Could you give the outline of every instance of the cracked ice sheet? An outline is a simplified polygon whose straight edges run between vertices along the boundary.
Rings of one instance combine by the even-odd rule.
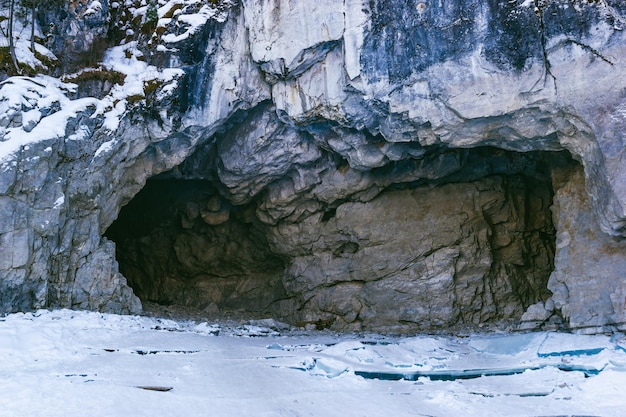
[[[622,388],[626,383],[626,352],[615,348],[621,339],[598,337],[605,348],[600,354],[541,358],[536,353],[549,334],[551,344],[562,336],[562,351],[578,345],[576,336],[540,333],[524,335],[479,335],[462,338],[425,336],[409,338],[386,337],[378,335],[338,335],[331,333],[310,333],[260,331],[258,326],[227,327],[209,323],[180,322],[151,318],[61,310],[9,315],[0,319],[0,408],[3,416],[171,416],[297,416],[375,416],[386,415],[475,416],[592,415],[608,417],[623,415],[624,402]],[[564,372],[552,367],[526,371],[520,374],[451,381],[432,381],[424,377],[414,381],[386,381],[363,379],[353,372],[365,366],[393,367],[429,363],[434,370],[462,364],[467,368],[508,365],[523,361],[528,364],[539,364],[546,360],[559,361],[565,359],[605,366],[600,374],[586,378],[582,372]],[[166,392],[138,389],[138,387],[172,388]]]

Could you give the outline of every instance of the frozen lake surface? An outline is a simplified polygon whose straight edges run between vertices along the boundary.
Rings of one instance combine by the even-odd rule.
[[[626,416],[626,340],[625,336],[589,336],[555,333],[478,334],[465,337],[430,336],[394,337],[372,334],[344,334],[288,331],[270,320],[241,326],[62,310],[12,314],[0,319],[0,415],[7,416],[300,416]]]

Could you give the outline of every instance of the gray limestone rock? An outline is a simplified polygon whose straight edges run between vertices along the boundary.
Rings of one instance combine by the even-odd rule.
[[[537,222],[534,217],[545,215],[540,212],[521,218],[516,217],[523,205],[533,204],[529,200],[547,198],[534,190],[521,190],[501,178],[494,177],[477,182],[385,192],[367,203],[346,203],[339,206],[333,218],[320,222],[320,216],[313,216],[295,225],[295,230],[284,229],[286,233],[271,239],[289,239],[290,245],[283,243],[280,247],[308,248],[307,254],[299,255],[295,250],[284,281],[287,292],[303,299],[302,320],[331,316],[340,317],[342,321],[336,327],[403,330],[440,328],[463,324],[473,324],[519,317],[529,303],[547,296],[541,288],[550,272],[550,264],[532,264],[541,258],[539,253],[531,254],[527,246],[541,247],[541,234],[549,234],[550,222],[539,221],[542,225],[522,224]],[[537,275],[536,292],[529,296],[518,289],[528,277],[517,274],[512,263]],[[518,197],[527,196],[522,200],[510,200],[512,189]],[[502,239],[503,229],[507,230],[507,240]],[[545,211],[550,201],[543,201]]]
[[[623,274],[626,263],[624,256],[626,249],[626,242],[623,238],[609,236],[599,231],[597,216],[590,208],[588,198],[584,191],[584,181],[581,171],[577,170],[567,177],[565,184],[557,191],[553,208],[557,231],[555,263],[555,270],[550,277],[548,284],[555,307],[569,323],[572,328],[576,328],[583,332],[593,333],[624,330],[626,315],[626,297]]]
[[[45,46],[54,53],[61,63],[62,69],[68,72],[75,71],[83,66],[94,65],[101,59],[106,47],[110,45],[107,36],[111,22],[110,5],[109,0],[88,0],[76,2],[51,2],[44,7],[38,7],[38,21],[46,39]]]
[[[145,57],[160,67],[172,66],[184,70],[173,90],[162,96],[158,83],[136,103],[127,102],[119,124],[112,125],[95,104],[74,112],[62,134],[3,153],[0,162],[0,312],[49,307],[68,307],[132,313],[141,311],[140,299],[217,312],[238,311],[272,315],[289,323],[331,328],[407,331],[520,320],[533,326],[558,324],[585,332],[624,330],[626,199],[626,164],[622,161],[625,120],[626,8],[619,2],[544,1],[529,7],[530,2],[363,0],[299,2],[246,0],[223,8],[225,19],[210,19],[189,37],[170,43],[162,55]],[[113,38],[108,1],[99,1],[100,9],[86,16],[76,8],[63,15],[57,6],[42,7],[39,18],[55,51],[73,67],[92,58],[84,51],[104,52]],[[0,147],[9,146],[9,129],[31,134],[62,104],[26,101],[0,114]],[[92,83],[68,92],[68,103],[78,95],[90,94]],[[94,99],[116,104],[108,88]],[[148,52],[148,43],[136,47]],[[10,78],[0,88],[10,88]]]

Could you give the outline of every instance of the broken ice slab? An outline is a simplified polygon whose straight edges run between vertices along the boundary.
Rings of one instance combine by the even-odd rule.
[[[564,377],[559,370],[553,367],[546,367],[539,370],[530,370],[523,373],[509,376],[496,376],[489,378],[479,378],[462,381],[462,385],[469,393],[486,397],[497,396],[540,397],[544,397],[549,395],[559,389],[569,389],[569,387],[562,387]],[[566,380],[582,382],[586,378],[581,375],[568,375]]]
[[[283,345],[279,343],[275,342],[268,345],[266,345],[266,349],[276,350],[291,351],[311,351],[316,352],[327,351],[327,348],[334,346],[336,343],[331,342],[323,344],[321,343],[301,344],[295,345]]]
[[[478,352],[483,353],[488,353],[500,355],[516,355],[526,351],[536,351],[546,339],[547,333],[527,333],[525,334],[519,334],[499,335],[488,337],[477,338],[469,342],[469,345]]]
[[[586,378],[591,376],[598,375],[605,368],[603,367],[598,368],[598,367],[582,365],[561,363],[553,366],[561,371],[570,372],[579,372],[583,373]]]
[[[312,360],[314,365],[310,371],[312,375],[323,376],[330,378],[334,378],[348,371],[348,367],[342,362],[334,359],[328,358],[316,358]]]
[[[261,337],[278,336],[279,333],[267,327],[258,326],[252,325],[242,325],[233,329],[233,335],[243,337]]]
[[[538,357],[565,356],[596,355],[604,350],[613,346],[608,336],[593,336],[559,333],[549,333],[543,342],[539,347],[537,353]]]
[[[281,344],[277,343],[272,343],[268,345],[267,344],[266,349],[275,350],[286,350]]]
[[[360,376],[366,379],[374,379],[392,381],[401,380],[416,381],[420,378],[424,377],[434,381],[453,381],[461,379],[472,379],[487,376],[500,376],[520,374],[528,370],[536,370],[542,368],[538,366],[534,367],[524,367],[483,369],[443,370],[420,371],[403,373],[399,372],[375,371],[355,371],[355,375]]]
[[[556,368],[560,371],[572,372],[576,371],[581,372],[587,377],[599,374],[603,370],[593,367],[581,366],[566,364],[557,364],[553,365],[544,365],[498,368],[467,369],[457,370],[446,369],[442,370],[418,371],[413,372],[367,371],[355,370],[355,375],[360,376],[366,379],[375,379],[389,381],[397,381],[401,380],[416,381],[420,378],[424,377],[434,381],[451,381],[473,379],[484,377],[499,376],[507,376],[521,374],[527,371],[535,371],[550,367]]]
[[[206,322],[202,322],[192,328],[192,331],[199,334],[218,336],[220,333],[221,328],[219,325],[215,324],[210,324]]]
[[[285,368],[300,371],[307,372],[315,376],[321,376],[329,378],[335,378],[349,371],[349,367],[344,363],[338,360],[330,358],[313,358],[309,357],[294,365],[284,365],[276,364],[271,366],[275,368]]]
[[[324,350],[324,354],[339,355],[343,356],[357,364],[383,364],[388,367],[405,369],[425,366],[425,362],[439,362],[457,354],[463,347],[455,345],[451,347],[441,340],[431,337],[420,336],[403,340],[396,343],[387,342],[381,343],[364,343],[360,341],[343,342],[339,343],[331,349]]]
[[[280,332],[281,331],[285,331],[290,329],[290,326],[288,324],[269,318],[270,319],[250,320],[248,322],[249,325],[254,326],[268,328],[272,330]]]

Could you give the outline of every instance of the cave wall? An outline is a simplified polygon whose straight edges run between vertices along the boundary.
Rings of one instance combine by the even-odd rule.
[[[476,325],[519,318],[528,305],[549,297],[546,284],[552,268],[553,236],[548,208],[550,204],[549,184],[537,184],[519,177],[504,178],[497,176],[469,183],[458,183],[383,192],[371,201],[344,203],[337,207],[335,215],[323,223],[317,215],[282,231],[281,247],[291,247],[293,256],[285,278],[286,291],[302,300],[301,321],[312,322],[320,319],[334,321],[334,328],[367,329],[384,329],[402,331],[451,328],[457,325]],[[532,214],[524,212],[534,207]]]
[[[176,169],[153,178],[121,212],[104,236],[116,242],[119,267],[140,300],[200,312],[216,317],[243,312],[249,315],[270,315],[292,323],[309,323],[341,330],[383,330],[405,331],[426,330],[517,321],[529,306],[549,301],[548,279],[553,270],[556,237],[550,210],[554,196],[552,174],[577,165],[566,152],[529,152],[524,154],[491,148],[478,148],[461,152],[454,169],[440,179],[395,184],[379,192],[335,202],[322,211],[301,212],[298,219],[286,218],[270,223],[258,220],[261,206],[257,200],[238,206],[223,197],[215,186],[215,164],[206,162],[217,155],[213,150],[201,148]],[[336,176],[350,175],[346,165],[334,167]],[[302,202],[311,208],[324,204],[309,197]],[[554,317],[560,320],[560,312],[553,309]],[[240,126],[233,129],[241,137]]]
[[[271,251],[254,213],[255,205],[234,206],[220,196],[210,182],[201,180],[183,180],[158,176],[149,181],[133,200],[123,208],[118,218],[106,232],[106,237],[116,242],[116,257],[120,265],[120,271],[128,280],[135,293],[142,301],[188,308],[192,310],[216,313],[220,311],[244,311],[250,314],[275,312],[278,308],[273,305],[286,297],[282,282],[284,259]]]
[[[416,194],[431,202],[433,209],[455,217],[459,206],[476,227],[441,233],[443,247],[432,252],[412,241],[401,222],[388,220],[406,244],[395,249],[390,238],[387,249],[401,253],[408,247],[417,260],[409,275],[427,275],[424,285],[415,284],[418,299],[453,278],[481,282],[476,288],[516,286],[509,271],[518,268],[501,243],[534,241],[488,223],[498,210],[481,204],[489,190],[510,197],[493,197],[509,211],[521,210],[516,195],[526,195],[530,182],[500,176],[525,174],[514,169],[508,173],[492,171],[492,178],[461,170],[469,148],[490,147],[525,154],[532,151],[567,151],[582,165],[582,172],[566,174],[562,181],[552,181],[557,196],[554,220],[557,239],[554,271],[548,288],[515,297],[504,316],[518,315],[531,302],[527,323],[543,323],[555,314],[563,316],[566,325],[589,332],[624,329],[622,247],[626,222],[626,165],[622,161],[626,65],[625,9],[621,1],[473,2],[459,0],[429,4],[410,0],[292,2],[287,0],[246,1],[231,6],[225,19],[209,19],[196,33],[167,48],[158,62],[183,71],[174,94],[158,101],[124,99],[115,103],[119,123],[112,124],[94,105],[79,111],[68,122],[62,132],[6,153],[0,162],[0,310],[5,312],[40,307],[70,307],[136,313],[142,307],[118,267],[114,244],[104,234],[150,177],[176,170],[176,178],[206,180],[232,206],[255,205],[254,224],[261,225],[271,253],[285,262],[287,274],[280,279],[288,297],[297,300],[302,321],[335,316],[339,327],[448,324],[456,321],[475,323],[490,317],[488,290],[469,295],[455,290],[449,312],[434,301],[432,310],[402,296],[396,313],[375,310],[376,302],[390,305],[376,282],[360,277],[348,287],[329,270],[359,275],[357,260],[364,253],[390,259],[365,243],[383,233],[373,220],[369,232],[353,222],[347,212],[357,210],[372,219],[386,218],[382,201],[396,200],[414,204]],[[21,114],[39,109],[43,121],[55,111],[54,103],[31,104],[0,114],[4,142],[12,131],[34,129]],[[424,180],[435,188],[463,195],[456,204],[436,204],[438,191],[418,191]],[[587,275],[575,271],[605,271],[594,275],[600,297],[585,296]],[[513,229],[535,230],[534,220],[510,217],[503,222]],[[587,239],[575,246],[562,238],[586,230]],[[470,253],[463,241],[474,240],[476,248],[490,247],[493,250]],[[313,237],[322,231],[331,238],[313,245]],[[587,229],[566,219],[579,214]],[[431,255],[438,274],[425,272]],[[308,257],[318,255],[327,273]],[[76,25],[102,34],[99,26]],[[576,187],[567,185],[568,174],[575,178]],[[571,268],[584,258],[584,269]],[[492,267],[483,266],[490,252]],[[305,241],[291,248],[297,236]],[[10,88],[11,77],[0,88]]]
[[[612,278],[622,276],[625,266],[626,241],[606,235],[593,226],[597,224],[597,214],[591,209],[588,197],[584,191],[584,181],[582,171],[578,169],[559,180],[564,182],[557,192],[553,209],[556,227],[558,231],[556,245],[555,269],[550,278],[548,287],[553,294],[548,309],[559,309],[564,317],[574,328],[578,328],[582,332],[594,333],[608,323],[622,323],[626,318],[626,281],[623,277],[616,280]]]

